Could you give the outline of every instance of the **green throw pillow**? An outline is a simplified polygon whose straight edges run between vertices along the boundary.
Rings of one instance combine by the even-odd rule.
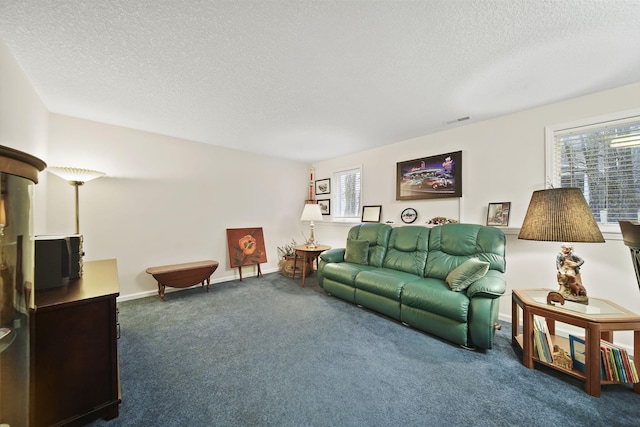
[[[470,286],[474,282],[485,276],[489,268],[489,263],[475,258],[470,258],[449,273],[446,278],[446,281],[452,291],[460,292]]]
[[[348,262],[357,264],[368,265],[369,242],[365,240],[361,240],[347,239],[346,249],[345,256],[345,261]]]

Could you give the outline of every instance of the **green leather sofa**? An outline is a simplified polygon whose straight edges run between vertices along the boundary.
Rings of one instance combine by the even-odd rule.
[[[473,224],[447,224],[434,227],[414,226],[391,227],[387,224],[376,223],[356,225],[349,230],[345,248],[335,248],[321,253],[318,269],[319,284],[329,294],[377,312],[415,328],[437,336],[467,348],[492,348],[496,324],[498,320],[499,298],[505,291],[505,236],[500,229]]]

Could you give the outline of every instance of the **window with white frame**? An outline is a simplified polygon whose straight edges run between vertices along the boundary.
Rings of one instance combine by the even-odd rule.
[[[350,169],[333,173],[332,182],[334,193],[332,203],[332,218],[340,220],[359,219],[361,214],[361,167]]]
[[[627,114],[622,114],[616,118],[609,118],[605,121],[600,120],[563,126],[547,128],[547,164],[548,178],[554,187],[577,187],[581,189],[589,205],[594,216],[599,224],[616,224],[620,220],[640,220],[640,110]]]

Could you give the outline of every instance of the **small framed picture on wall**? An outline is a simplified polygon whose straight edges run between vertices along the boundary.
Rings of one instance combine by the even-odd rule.
[[[496,203],[489,203],[488,207],[487,220],[487,226],[508,226],[510,213],[510,208],[511,202],[500,202]]]
[[[326,178],[328,179],[316,180],[315,183],[315,194],[317,195],[330,194],[331,191],[330,178]]]
[[[318,198],[317,203],[320,207],[320,208],[322,215],[330,215],[331,211],[330,207],[331,205],[331,200],[329,199],[319,199]]]
[[[374,205],[370,206],[363,206],[361,222],[380,222],[382,206],[380,205]]]

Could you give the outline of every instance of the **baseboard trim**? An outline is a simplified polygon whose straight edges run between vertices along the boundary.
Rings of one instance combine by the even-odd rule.
[[[158,290],[156,285],[155,289],[140,292],[126,295],[122,295],[117,298],[117,302],[121,302],[153,296],[158,296]],[[210,285],[232,281],[239,280],[236,268],[236,273],[233,277],[227,276],[210,280]],[[184,288],[179,288],[165,287],[165,295],[168,294],[194,288],[201,287],[201,284],[197,284],[190,287]],[[262,271],[263,274],[278,272],[279,270],[277,267]],[[253,277],[257,277],[257,270],[254,274],[247,275],[243,273],[243,279]]]

